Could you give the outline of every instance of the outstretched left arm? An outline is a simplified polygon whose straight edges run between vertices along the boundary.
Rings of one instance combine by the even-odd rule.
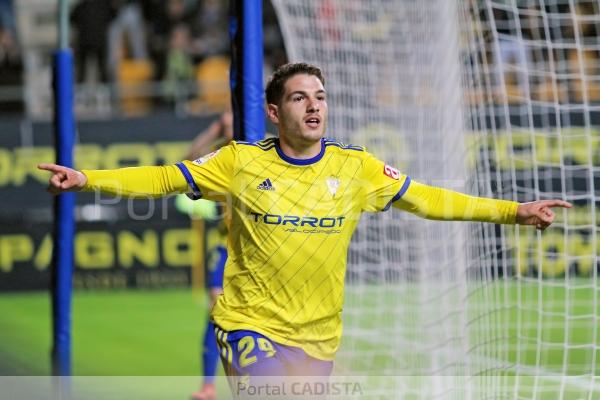
[[[551,208],[556,207],[562,207],[569,208],[573,206],[569,203],[561,200],[544,200],[527,203],[523,203],[471,196],[442,188],[425,185],[418,182],[412,181],[406,191],[398,201],[394,202],[394,207],[407,211],[428,219],[443,220],[478,221],[505,224],[512,224],[533,225],[542,230],[546,228],[554,221],[555,215]]]

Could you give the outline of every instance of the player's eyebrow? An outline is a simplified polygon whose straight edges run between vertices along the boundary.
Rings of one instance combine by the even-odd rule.
[[[308,96],[308,93],[305,91],[299,90],[297,90],[291,93],[287,96],[288,98],[296,94],[300,94],[306,96]],[[316,94],[326,94],[325,90],[321,89],[317,91]]]

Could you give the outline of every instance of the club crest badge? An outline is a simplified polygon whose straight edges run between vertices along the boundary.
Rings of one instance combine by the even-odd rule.
[[[335,196],[339,187],[340,183],[339,179],[335,177],[332,176],[328,178],[327,177],[326,181],[329,191],[332,196]]]

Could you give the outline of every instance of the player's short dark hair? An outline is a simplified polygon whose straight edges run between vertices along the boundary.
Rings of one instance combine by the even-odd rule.
[[[317,66],[302,62],[297,63],[288,63],[283,65],[276,69],[266,85],[265,91],[267,104],[279,104],[282,98],[284,91],[284,86],[287,80],[296,75],[301,74],[306,74],[315,76],[320,80],[323,85],[325,85],[325,79],[321,70]]]

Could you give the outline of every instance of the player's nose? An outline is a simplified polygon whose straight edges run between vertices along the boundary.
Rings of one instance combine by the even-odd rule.
[[[319,110],[319,101],[316,99],[309,99],[307,106],[307,111],[310,112],[318,112]]]

